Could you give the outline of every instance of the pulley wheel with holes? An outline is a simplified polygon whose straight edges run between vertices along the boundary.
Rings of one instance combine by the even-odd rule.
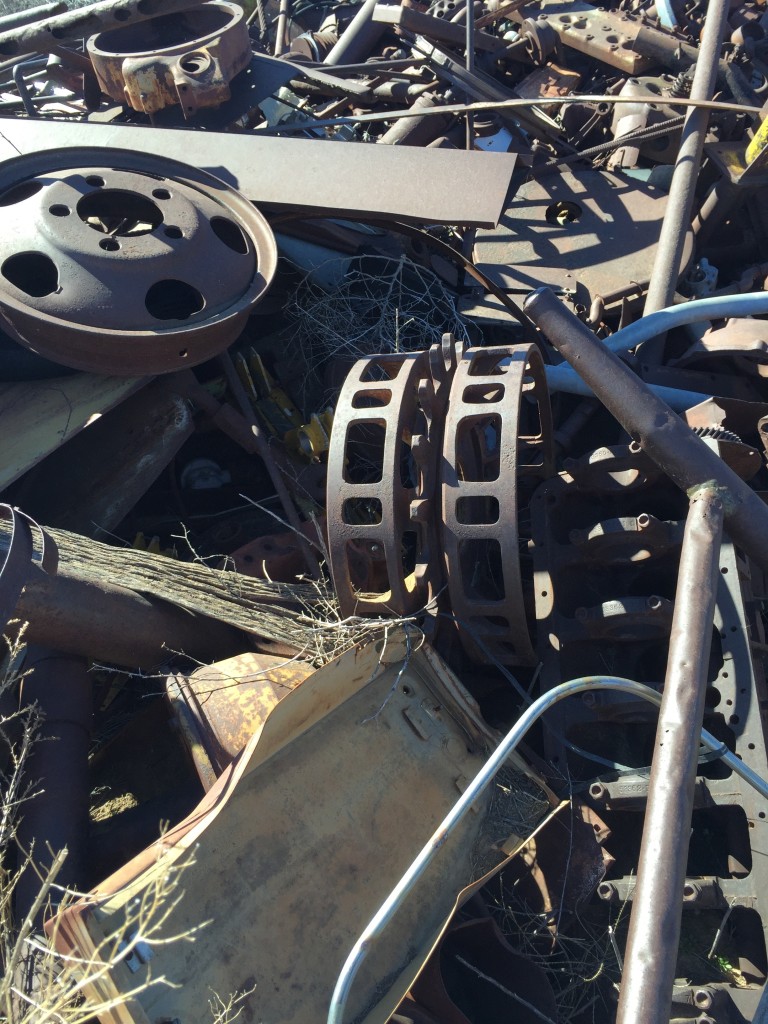
[[[276,241],[265,219],[243,196],[211,174],[165,158],[113,149],[81,148],[40,153],[7,161],[0,168],[0,314],[11,336],[36,353],[72,368],[107,374],[136,376],[164,373],[203,362],[227,348],[238,336],[252,310],[268,288],[276,267]]]
[[[446,334],[442,346],[415,353],[381,355],[359,360],[348,374],[336,407],[328,458],[327,509],[331,569],[342,615],[412,614],[425,606],[439,584],[441,565],[437,533],[436,476],[445,403],[460,347]]]
[[[468,349],[453,378],[445,426],[441,467],[442,541],[450,600],[464,649],[475,661],[486,662],[494,658],[504,665],[533,665],[537,661],[527,621],[534,614],[532,564],[526,551],[529,525],[522,520],[535,487],[553,472],[551,413],[542,358],[534,346],[521,345]]]

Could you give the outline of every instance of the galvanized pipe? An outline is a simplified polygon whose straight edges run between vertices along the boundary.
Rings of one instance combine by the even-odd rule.
[[[686,117],[655,257],[644,309],[644,316],[670,305],[673,298],[680,271],[686,232],[690,229],[696,186],[709,119],[708,110],[692,107]],[[691,100],[711,100],[716,86],[720,55],[730,7],[729,0],[710,0],[702,34],[691,91]]]
[[[723,506],[716,488],[704,487],[692,497],[683,539],[666,674],[652,763],[636,885],[634,892],[616,1024],[665,1024],[669,1021],[681,925],[683,894],[690,836],[700,731],[703,720],[723,521]]]
[[[161,15],[174,14],[199,6],[202,0],[103,0],[98,3],[4,31],[0,32],[0,56],[9,57],[21,54],[49,52],[51,46],[57,46],[65,40],[84,38],[92,33],[129,26]]]
[[[631,436],[640,442],[642,448],[677,485],[687,492],[710,483],[717,487],[723,501],[728,530],[733,540],[763,568],[768,570],[768,508],[753,490],[643,382],[615,355],[546,287],[532,293],[524,304],[524,310]]]

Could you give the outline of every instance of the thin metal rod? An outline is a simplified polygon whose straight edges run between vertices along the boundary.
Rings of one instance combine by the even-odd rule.
[[[724,503],[725,515],[731,538],[764,569],[768,570],[768,508],[753,490],[642,381],[614,354],[546,287],[532,293],[524,304],[524,310],[624,428],[641,444],[642,448],[679,487],[688,493],[704,485],[716,486]]]
[[[688,113],[682,131],[681,142],[671,183],[644,308],[644,316],[670,305],[674,295],[680,270],[686,233],[690,228],[696,187],[709,120],[707,109],[694,108]],[[729,0],[709,0],[691,91],[691,100],[712,100],[717,80],[719,60],[730,7]]]
[[[723,524],[723,506],[715,488],[703,488],[691,500],[685,528],[675,600],[668,661],[650,777],[641,848],[631,914],[616,1024],[668,1024],[676,968],[701,725],[703,720]]]
[[[465,66],[468,73],[473,74],[475,67],[474,51],[475,45],[475,21],[474,0],[466,0],[465,16],[466,20],[466,43]],[[468,112],[466,118],[466,149],[471,150],[474,146],[474,118],[472,113]]]
[[[663,699],[656,691],[646,685],[618,677],[591,676],[584,677],[560,684],[537,699],[520,717],[451,809],[359,937],[346,959],[336,983],[330,1003],[327,1024],[343,1024],[344,1013],[353,982],[374,943],[423,874],[440,848],[444,845],[453,829],[458,825],[493,779],[498,770],[518,746],[534,723],[555,704],[571,696],[594,690],[616,691],[644,699],[658,707]],[[722,756],[724,745],[705,730],[701,730],[701,740],[708,748]],[[750,771],[751,778],[743,777],[763,794],[768,794],[768,783]],[[724,758],[730,766],[739,760],[732,754],[730,759]]]
[[[575,103],[605,103],[610,105],[637,104],[637,97],[605,94],[574,94],[569,96],[518,98],[499,100],[481,100],[470,103],[458,103],[442,105],[433,108],[428,112],[413,112],[408,108],[313,121],[313,127],[337,127],[346,125],[378,123],[415,116],[434,116],[449,114],[462,116],[469,112],[481,112],[493,110],[506,111],[521,111],[533,107],[560,106]],[[751,114],[762,114],[762,108],[729,102],[699,100],[680,97],[664,97],[665,105],[673,107],[693,107],[716,111],[722,111]],[[307,130],[305,124],[286,124],[269,130],[269,134],[288,134]]]
[[[34,104],[34,99],[24,78],[24,72],[30,69],[44,67],[47,62],[47,57],[42,57],[19,63],[13,68],[12,73],[13,80],[25,109],[27,116],[32,117],[36,117],[40,116]],[[50,96],[48,100],[50,103]]]

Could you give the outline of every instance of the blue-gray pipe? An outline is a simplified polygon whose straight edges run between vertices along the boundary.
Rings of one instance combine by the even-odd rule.
[[[451,809],[356,941],[343,966],[332,995],[326,1024],[343,1024],[344,1013],[353,982],[374,943],[415,886],[454,828],[460,823],[535,722],[551,707],[568,697],[593,690],[617,691],[647,700],[658,707],[661,703],[661,695],[646,685],[618,677],[584,677],[561,684],[540,697],[523,713]],[[722,756],[724,761],[762,795],[768,798],[768,783],[745,767],[741,761],[708,732],[701,729],[701,739],[705,746]]]
[[[646,341],[663,334],[674,328],[703,321],[768,314],[768,292],[756,292],[701,299],[666,308],[653,313],[618,331],[602,342],[605,348],[616,354],[624,354],[640,346]],[[549,390],[555,392],[560,391],[592,397],[594,393],[570,366],[564,364],[546,367]],[[706,394],[652,385],[652,390],[676,411],[680,412],[711,397]]]

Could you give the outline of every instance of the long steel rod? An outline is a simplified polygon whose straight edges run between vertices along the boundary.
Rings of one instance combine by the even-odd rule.
[[[665,1024],[669,1021],[680,934],[684,886],[689,845],[700,732],[703,720],[723,521],[723,506],[716,489],[705,487],[694,495],[691,501],[683,539],[666,675],[652,762],[644,824],[617,1015],[617,1024]]]
[[[512,754],[535,722],[555,704],[571,696],[591,691],[617,691],[644,699],[658,707],[663,700],[656,691],[646,685],[618,677],[592,676],[576,679],[560,684],[540,697],[526,709],[459,798],[356,941],[343,966],[336,983],[330,1003],[327,1024],[343,1024],[345,1009],[354,980],[373,945],[416,884],[452,831],[466,815],[508,757]],[[731,768],[736,764],[745,768],[723,743],[701,728],[699,737],[706,746],[723,758]],[[768,782],[751,772],[740,775],[762,795],[768,794]],[[632,1024],[648,1024],[643,1018],[639,1018]]]
[[[693,107],[686,117],[656,252],[644,309],[644,316],[671,305],[679,275],[686,233],[691,224],[695,191],[709,119],[708,110]],[[712,100],[716,84],[719,59],[730,7],[729,0],[709,0],[691,91],[691,100]]]
[[[768,570],[768,508],[753,490],[643,382],[614,354],[546,287],[532,293],[524,304],[524,310],[631,436],[639,441],[643,449],[676,484],[687,492],[712,482],[720,491],[730,535],[762,568]]]

